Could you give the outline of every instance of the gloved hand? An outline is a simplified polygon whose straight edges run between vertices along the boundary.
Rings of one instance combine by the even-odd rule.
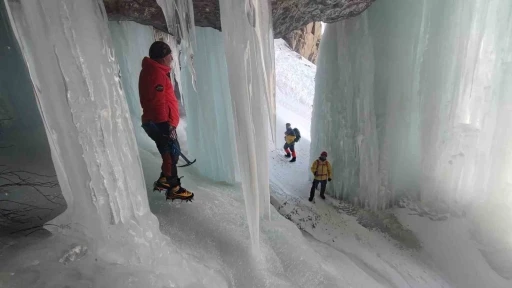
[[[317,176],[317,172],[315,172],[313,173],[315,177]]]
[[[328,180],[330,183],[332,179],[330,178],[328,178]]]
[[[176,127],[170,126],[169,129],[169,138],[172,140],[177,140],[177,136]]]

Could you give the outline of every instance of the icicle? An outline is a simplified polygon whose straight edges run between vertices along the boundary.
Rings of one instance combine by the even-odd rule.
[[[194,90],[196,85],[196,78],[194,66],[194,54],[195,32],[194,12],[192,0],[157,0],[158,5],[162,8],[166,20],[169,33],[173,35],[175,39],[179,39],[181,48],[184,53],[182,67],[189,66],[189,71],[192,77]]]
[[[273,40],[270,18],[270,4],[267,0],[257,1],[220,0],[222,30],[225,45],[230,87],[234,112],[237,142],[237,150],[248,221],[254,250],[259,252],[259,214],[269,213],[268,150],[268,131],[269,125],[274,131],[274,109],[275,105],[273,90],[274,77]]]

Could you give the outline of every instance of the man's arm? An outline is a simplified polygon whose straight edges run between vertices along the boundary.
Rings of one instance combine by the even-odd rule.
[[[316,176],[317,168],[317,161],[314,161],[311,167],[311,172],[312,172],[314,176]]]

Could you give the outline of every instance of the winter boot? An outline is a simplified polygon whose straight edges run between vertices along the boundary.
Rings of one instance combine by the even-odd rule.
[[[176,198],[177,199],[188,201],[191,201],[194,196],[195,195],[191,192],[182,187],[181,186],[181,182],[179,178],[175,177],[175,178],[169,180],[171,188],[167,190],[166,197],[167,200],[171,199],[173,202]]]
[[[311,202],[313,201],[313,197],[311,197],[308,199],[310,203]]]
[[[320,197],[325,200],[327,198],[322,194],[320,194]]]
[[[166,191],[171,188],[168,182],[167,183],[167,178],[161,172],[160,178],[156,181],[154,182],[153,191],[158,191],[163,192],[161,191]]]
[[[296,157],[294,157],[288,162],[296,162]]]
[[[288,152],[285,156],[286,158],[290,158],[291,156],[290,152],[289,154]]]

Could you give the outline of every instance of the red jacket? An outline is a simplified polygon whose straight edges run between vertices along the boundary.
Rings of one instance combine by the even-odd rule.
[[[143,123],[152,122],[156,123],[167,122],[172,126],[177,127],[179,122],[179,105],[175,95],[169,75],[171,68],[161,64],[147,57],[142,60],[142,69],[139,78],[139,90],[140,102],[143,110],[142,121]]]

